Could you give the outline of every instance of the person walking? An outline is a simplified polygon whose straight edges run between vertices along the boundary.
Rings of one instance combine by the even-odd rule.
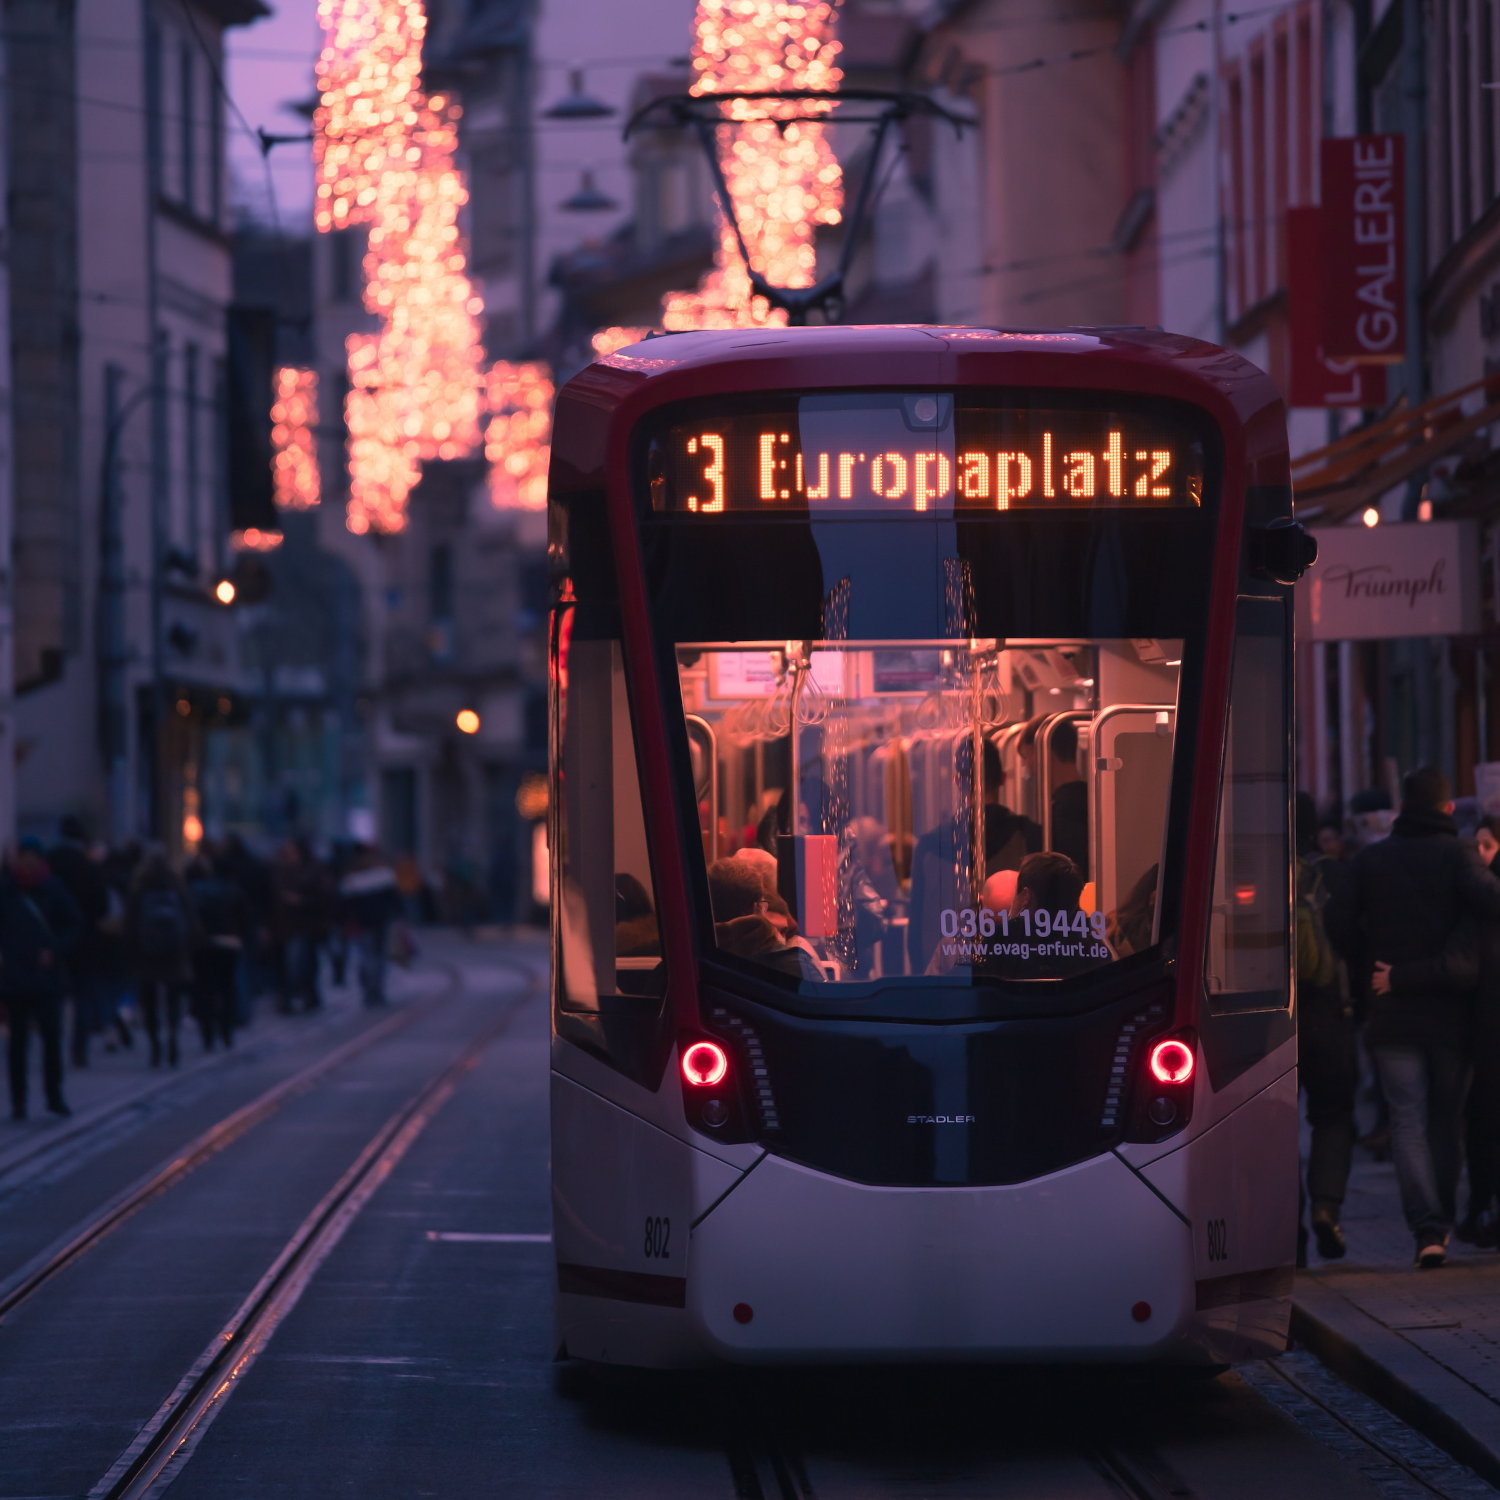
[[[127,906],[126,933],[143,1021],[150,1043],[152,1068],[162,1064],[161,1024],[163,1004],[167,1026],[166,1061],[174,1068],[180,1064],[178,1037],[184,1001],[190,994],[193,980],[192,957],[201,937],[186,888],[169,864],[166,854],[158,849],[146,856],[135,879]]]
[[[38,839],[26,837],[0,874],[0,992],[8,1017],[9,1087],[13,1119],[20,1121],[27,1119],[30,1032],[35,1028],[42,1042],[44,1088],[49,1112],[66,1117],[71,1113],[63,1094],[62,1006],[67,987],[66,955],[83,930],[83,918],[62,882],[52,874]]]
[[[101,926],[110,916],[110,890],[102,865],[92,857],[87,845],[87,833],[80,819],[70,814],[61,820],[59,840],[47,856],[52,873],[62,882],[80,912],[84,927],[70,954],[67,966],[73,1003],[71,1061],[74,1068],[87,1067],[90,1037],[112,1021],[110,979],[104,961],[110,945]]]
[[[1310,794],[1296,794],[1296,952],[1299,1084],[1306,1097],[1311,1141],[1303,1200],[1311,1200],[1310,1227],[1320,1255],[1325,1261],[1344,1257],[1347,1247],[1340,1221],[1356,1137],[1355,1104],[1357,1081],[1356,1035],[1346,975],[1327,933],[1323,914],[1340,875],[1318,851],[1316,808]],[[1305,1266],[1308,1232],[1299,1213],[1298,1263]]]
[[[238,1020],[238,989],[239,967],[250,922],[248,904],[237,883],[227,878],[218,858],[200,855],[187,869],[187,891],[201,938],[193,955],[195,1012],[206,1051],[212,1051],[217,1040],[230,1048]]]
[[[339,888],[344,913],[353,928],[357,973],[364,1005],[374,1007],[385,1003],[385,984],[389,935],[392,923],[401,916],[403,908],[395,872],[376,849],[364,848],[356,852]]]
[[[1470,1038],[1473,1075],[1465,1117],[1466,1155],[1469,1196],[1464,1220],[1455,1228],[1456,1237],[1483,1249],[1500,1247],[1500,1218],[1496,1211],[1496,1195],[1500,1185],[1500,921],[1469,923],[1459,937],[1471,940],[1479,959]],[[1482,817],[1474,838],[1479,857],[1493,875],[1500,876],[1500,837],[1496,837],[1497,819]]]
[[[1370,966],[1367,1041],[1391,1114],[1392,1149],[1406,1222],[1416,1241],[1416,1263],[1421,1270],[1442,1266],[1456,1213],[1456,1194],[1462,1159],[1462,1120],[1469,1077],[1467,996],[1477,979],[1477,958],[1466,945],[1451,942],[1465,919],[1500,919],[1500,882],[1483,867],[1472,847],[1459,840],[1450,783],[1442,772],[1425,766],[1405,776],[1401,809],[1387,838],[1365,845],[1351,862],[1346,880],[1333,892],[1323,914],[1328,933],[1343,954]]]

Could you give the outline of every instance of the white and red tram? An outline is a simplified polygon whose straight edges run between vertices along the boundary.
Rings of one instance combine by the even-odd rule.
[[[651,339],[594,362],[559,394],[550,473],[553,998],[552,1159],[558,1353],[630,1365],[931,1359],[1228,1362],[1285,1347],[1296,1223],[1296,1030],[1291,978],[1291,587],[1312,545],[1292,516],[1283,404],[1263,373],[1221,348],[1140,329],[817,328],[686,333]]]

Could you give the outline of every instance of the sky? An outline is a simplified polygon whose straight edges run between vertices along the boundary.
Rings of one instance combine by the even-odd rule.
[[[658,70],[689,52],[695,0],[541,0],[536,39],[538,111],[566,93],[569,67],[583,67],[587,91],[622,111],[610,119],[571,124],[538,120],[538,200],[543,265],[558,250],[607,233],[630,214],[629,178],[620,130],[631,89],[640,73]],[[313,201],[309,146],[299,143],[276,146],[270,154],[274,209],[254,131],[262,128],[273,134],[302,135],[309,123],[286,106],[313,94],[313,70],[320,44],[315,0],[268,0],[275,14],[251,26],[231,28],[227,35],[227,86],[244,124],[231,109],[229,146],[236,202],[267,223],[278,213],[287,232],[299,232],[307,226]],[[584,168],[594,169],[599,186],[621,204],[615,212],[594,216],[560,215],[555,205],[574,191]]]
[[[233,104],[228,122],[228,149],[235,204],[251,211],[256,219],[272,224],[279,214],[281,225],[290,234],[309,229],[313,194],[310,146],[304,142],[273,147],[269,159],[269,186],[266,165],[251,132],[261,128],[272,134],[303,135],[311,128],[307,119],[288,108],[289,104],[309,98],[313,92],[313,72],[320,45],[316,0],[268,0],[275,14],[250,26],[231,28],[226,34],[226,86]]]

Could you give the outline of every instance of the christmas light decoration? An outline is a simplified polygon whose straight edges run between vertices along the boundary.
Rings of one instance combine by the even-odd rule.
[[[369,248],[364,259],[365,307],[383,320],[380,332],[348,339],[350,390],[345,413],[349,428],[350,496],[347,523],[354,532],[401,530],[408,493],[419,477],[421,459],[466,457],[480,441],[481,347],[478,318],[484,307],[467,275],[467,256],[457,223],[468,193],[454,161],[460,108],[443,94],[425,95],[418,85],[426,17],[421,0],[318,0],[325,45],[318,64],[320,102],[313,121],[317,185],[316,226],[322,232],[357,224],[369,224]]]
[[[490,466],[489,484],[492,503],[499,509],[542,509],[546,505],[552,405],[555,389],[550,367],[542,363],[513,364],[501,361],[492,366],[487,378],[487,404],[491,415],[485,434],[485,454]]]
[[[842,173],[820,122],[790,121],[793,115],[824,112],[829,108],[814,101],[733,101],[720,106],[725,118],[740,124],[718,132],[723,172],[753,266],[774,286],[801,287],[813,285],[816,267],[815,227],[841,222]],[[728,91],[837,89],[843,75],[834,63],[840,46],[834,36],[835,9],[827,0],[698,0],[693,61],[697,77],[689,92],[702,97]],[[785,324],[786,314],[755,297],[730,224],[721,216],[716,264],[693,292],[671,293],[664,299],[663,325],[667,330]]]
[[[314,370],[283,366],[275,372],[276,398],[271,409],[272,429],[274,497],[279,508],[303,510],[319,505],[320,491],[316,448],[317,406],[317,374]]]
[[[284,539],[283,533],[276,531],[264,531],[254,527],[230,532],[230,550],[237,552],[268,552],[274,550],[281,545]]]
[[[638,342],[645,338],[652,330],[644,327],[610,326],[594,333],[590,342],[596,357],[605,357],[619,349]]]

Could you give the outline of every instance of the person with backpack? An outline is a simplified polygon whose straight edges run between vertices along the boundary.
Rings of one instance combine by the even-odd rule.
[[[1337,879],[1318,850],[1316,807],[1310,794],[1298,792],[1296,802],[1297,847],[1295,917],[1299,1064],[1299,1084],[1306,1097],[1311,1143],[1300,1210],[1311,1200],[1311,1230],[1324,1260],[1341,1259],[1348,1251],[1340,1220],[1352,1162],[1357,1081],[1356,1031],[1344,968],[1328,936],[1323,914]],[[1306,1265],[1308,1230],[1299,1211],[1298,1266]]]
[[[1462,1161],[1462,1122],[1470,1075],[1470,998],[1478,980],[1477,954],[1452,941],[1466,922],[1500,918],[1500,882],[1483,867],[1473,847],[1459,840],[1450,783],[1442,772],[1425,766],[1404,777],[1402,808],[1387,837],[1363,846],[1324,909],[1325,926],[1336,947],[1370,976],[1366,1038],[1390,1109],[1392,1150],[1405,1218],[1416,1242],[1416,1264],[1422,1271],[1443,1266],[1456,1213],[1456,1196]]]
[[[62,1007],[68,984],[66,956],[83,930],[83,917],[62,883],[50,870],[38,839],[26,837],[0,874],[0,997],[8,1017],[9,1085],[13,1119],[26,1120],[28,1109],[28,1055],[31,1029],[36,1029],[42,1040],[44,1088],[49,1112],[66,1117],[71,1113],[63,1094]]]
[[[157,849],[146,856],[136,877],[127,906],[126,933],[138,1000],[151,1049],[151,1066],[159,1067],[162,1061],[161,1018],[164,997],[167,1025],[167,1062],[175,1068],[180,1062],[178,1039],[184,1001],[191,993],[193,978],[192,957],[201,937],[186,886],[172,869],[165,853]]]

